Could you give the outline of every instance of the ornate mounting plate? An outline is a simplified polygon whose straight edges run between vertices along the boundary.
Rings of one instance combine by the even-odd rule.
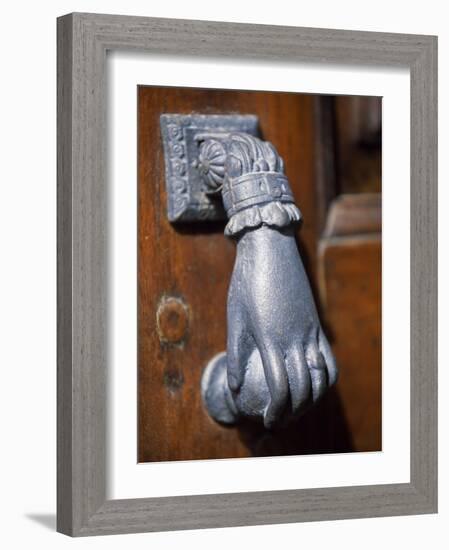
[[[220,195],[215,195],[206,190],[204,180],[198,168],[199,145],[206,137],[226,135],[232,132],[244,132],[258,136],[258,117],[253,115],[200,115],[162,114],[160,119],[165,161],[165,179],[168,202],[168,218],[170,222],[185,222],[209,220],[213,221],[226,219]]]

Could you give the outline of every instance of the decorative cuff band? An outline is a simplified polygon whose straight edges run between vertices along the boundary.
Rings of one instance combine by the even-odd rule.
[[[287,179],[285,175],[279,172],[251,172],[236,178],[225,180],[222,190],[223,203],[229,219],[236,214],[252,206],[268,203],[275,201],[281,203],[294,203],[294,198]]]
[[[231,237],[236,237],[242,232],[247,229],[255,229],[260,226],[265,225],[278,228],[285,227],[293,223],[298,223],[302,217],[301,213],[297,207],[291,202],[282,203],[278,201],[266,202],[268,203],[253,206],[240,211],[233,215],[226,226],[225,231],[225,235]]]

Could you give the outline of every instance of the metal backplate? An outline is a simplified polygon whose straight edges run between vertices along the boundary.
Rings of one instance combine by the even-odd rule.
[[[186,222],[210,220],[225,220],[226,216],[222,205],[221,194],[207,194],[203,179],[198,169],[199,146],[205,136],[224,135],[234,132],[243,132],[258,136],[258,117],[253,115],[200,115],[162,114],[160,119],[165,161],[165,179],[168,202],[167,206],[169,222]]]

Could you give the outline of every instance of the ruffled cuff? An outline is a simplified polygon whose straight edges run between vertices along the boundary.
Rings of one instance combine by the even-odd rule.
[[[253,206],[241,211],[232,216],[225,228],[225,235],[231,237],[236,237],[242,232],[247,229],[254,229],[263,225],[279,228],[285,227],[293,223],[298,223],[302,217],[300,210],[292,203],[274,201],[269,203]]]

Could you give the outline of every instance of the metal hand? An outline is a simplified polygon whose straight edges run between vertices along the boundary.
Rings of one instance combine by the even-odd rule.
[[[263,415],[265,427],[270,427],[281,417],[289,402],[292,414],[300,412],[311,402],[317,401],[323,394],[328,386],[336,382],[337,370],[331,350],[320,324],[307,278],[297,248],[293,232],[289,229],[284,232],[263,226],[242,236],[237,245],[237,256],[228,296],[227,379],[237,410],[245,415]],[[255,388],[255,382],[261,384],[261,369],[269,392],[261,391],[265,398],[261,399],[260,386]]]

